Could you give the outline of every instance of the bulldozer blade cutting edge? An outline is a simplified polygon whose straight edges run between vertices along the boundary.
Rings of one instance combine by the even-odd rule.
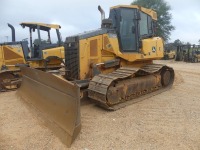
[[[31,107],[35,108],[35,110],[41,114],[43,123],[52,130],[55,135],[58,136],[61,141],[69,147],[70,147],[72,143],[79,133],[81,129],[80,112],[80,91],[79,87],[75,84],[63,79],[49,73],[44,72],[39,70],[33,69],[26,67],[21,67],[22,75],[23,75],[21,87],[18,89],[17,94],[20,98],[28,102],[27,104],[30,104]]]

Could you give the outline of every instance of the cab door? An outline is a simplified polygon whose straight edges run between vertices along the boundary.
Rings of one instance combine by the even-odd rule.
[[[121,50],[124,52],[136,52],[137,50],[136,41],[137,43],[136,32],[136,22],[135,15],[134,15],[136,10],[134,9],[124,8],[122,9],[121,10],[120,22],[119,24],[120,28],[119,39],[120,37]]]

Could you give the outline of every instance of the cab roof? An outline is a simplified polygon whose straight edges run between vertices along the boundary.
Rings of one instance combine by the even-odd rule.
[[[154,10],[145,8],[138,5],[116,5],[118,6],[114,6],[109,9],[123,8],[133,8],[138,9],[143,12],[151,16],[153,20],[157,20],[157,14]]]
[[[36,29],[37,29],[37,26],[40,26],[40,30],[48,31],[49,30],[52,28],[55,29],[59,29],[62,27],[60,25],[56,24],[47,24],[43,23],[29,22],[23,22],[19,24],[24,28],[27,27],[31,28],[29,27]]]

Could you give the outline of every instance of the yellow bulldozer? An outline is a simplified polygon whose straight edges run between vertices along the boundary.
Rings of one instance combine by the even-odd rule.
[[[26,47],[25,47],[24,51],[24,55],[25,59],[29,64],[32,68],[41,69],[41,70],[48,69],[57,69],[61,68],[61,63],[63,63],[64,55],[64,48],[61,42],[61,38],[59,30],[61,27],[60,25],[52,24],[36,23],[24,22],[20,24],[23,28],[27,27],[29,28],[30,36],[30,48]],[[53,43],[51,39],[50,32],[51,28],[52,29],[56,30],[57,38],[57,43]],[[41,31],[43,31],[47,32],[48,36],[46,41],[44,43],[43,40],[41,37]],[[32,33],[36,31],[34,30],[37,30],[37,33],[38,39],[33,42],[32,39]]]
[[[11,90],[18,88],[20,85],[21,81],[20,76],[21,78],[20,66],[27,66],[45,71],[50,70],[56,70],[62,68],[61,64],[65,62],[63,61],[64,57],[64,48],[61,42],[61,38],[59,30],[61,28],[60,25],[51,24],[37,23],[30,23],[25,22],[20,24],[23,28],[27,27],[29,28],[30,36],[30,46],[29,48],[28,41],[25,40],[16,42],[15,39],[15,30],[13,26],[9,24],[9,28],[10,26],[12,30],[12,36],[13,42],[1,43],[0,46],[0,91],[4,91]],[[50,35],[50,31],[51,29],[55,29],[56,30],[57,38],[57,43],[52,43]],[[41,31],[44,31],[48,33],[48,42],[43,42],[41,38]],[[33,43],[32,38],[32,32],[34,32],[37,30],[38,39],[37,42]]]
[[[164,52],[164,58],[163,59],[165,60],[174,59],[176,55],[176,54],[175,50],[167,50],[165,51]]]
[[[173,68],[159,64],[154,64],[152,60],[157,60],[163,58],[164,51],[162,38],[155,36],[154,30],[157,18],[157,13],[153,10],[134,5],[118,5],[110,8],[110,13],[109,18],[105,19],[105,14],[103,10],[100,6],[98,8],[101,13],[102,22],[100,29],[95,30],[72,36],[66,37],[64,45],[65,49],[65,62],[66,72],[64,76],[53,75],[49,73],[26,67],[21,67],[23,75],[23,79],[22,84],[17,93],[22,98],[43,113],[45,120],[51,122],[51,128],[55,134],[59,136],[62,142],[70,146],[80,131],[81,127],[80,110],[80,99],[84,96],[90,99],[98,105],[109,110],[116,110],[125,106],[162,92],[167,90],[172,86],[174,79],[174,72]],[[52,122],[56,125],[52,128]]]
[[[7,89],[13,89],[18,87],[20,83],[19,80],[20,76],[19,73],[20,71],[19,66],[22,65],[26,64],[26,62],[24,58],[24,56],[21,44],[23,42],[19,41],[16,41],[15,38],[15,31],[14,27],[10,24],[7,25],[11,28],[12,37],[12,41],[10,42],[8,42],[0,43],[0,91]],[[24,40],[23,43],[26,43]]]
[[[176,48],[173,43],[168,43],[164,45],[164,55],[163,59],[165,60],[174,59],[176,55]]]

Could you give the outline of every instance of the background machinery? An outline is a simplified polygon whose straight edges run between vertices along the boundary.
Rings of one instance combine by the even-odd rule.
[[[183,61],[185,56],[186,51],[190,48],[190,45],[178,45],[177,48],[176,52],[175,61]]]
[[[166,65],[154,64],[153,60],[161,59],[164,53],[163,42],[162,38],[156,37],[154,31],[157,15],[155,11],[135,5],[125,6],[127,5],[111,6],[109,18],[105,20],[105,14],[100,5],[98,8],[101,13],[102,21],[101,28],[99,29],[72,36],[67,37],[64,44],[65,50],[65,62],[66,72],[65,77],[62,77],[26,67],[22,67],[23,77],[22,85],[18,91],[18,95],[30,103],[42,112],[47,120],[55,123],[56,129],[52,128],[55,134],[59,136],[62,141],[69,146],[79,133],[81,128],[80,113],[80,98],[86,90],[86,96],[91,99],[97,104],[102,107],[109,110],[116,110],[130,104],[167,90],[173,84],[174,78],[174,70]]]
[[[192,62],[196,63],[200,61],[200,45],[194,45],[193,48],[192,55],[191,53],[192,61]]]
[[[176,61],[180,61],[191,62],[196,63],[200,61],[200,45],[181,45],[177,46],[176,58],[175,59]]]
[[[64,47],[62,46],[60,33],[59,30],[61,27],[60,25],[50,24],[38,23],[34,23],[24,22],[20,24],[23,28],[27,27],[29,28],[30,36],[30,47],[29,49],[25,48],[24,51],[25,60],[28,62],[31,67],[44,70],[45,69],[57,69],[61,68],[61,63],[63,63],[64,55]],[[51,29],[53,29],[56,31],[57,39],[56,43],[53,43],[51,37],[50,33]],[[47,39],[45,42],[41,37],[41,31],[43,31],[47,32]],[[37,39],[34,40],[34,43],[32,38],[33,34],[32,33],[34,32],[37,31]]]
[[[164,45],[164,58],[163,59],[165,60],[174,59],[176,54],[176,47],[172,44],[174,43],[168,43]]]
[[[164,60],[174,59],[176,54],[176,52],[172,50],[165,50],[164,53]]]
[[[61,68],[64,63],[63,58],[64,60],[64,47],[62,46],[60,33],[59,30],[61,28],[60,25],[51,24],[37,23],[30,23],[24,22],[26,23],[20,23],[23,28],[27,27],[29,28],[30,36],[30,48],[26,40],[15,42],[15,32],[14,27],[9,24],[12,30],[12,36],[13,42],[1,43],[0,52],[0,65],[1,69],[0,76],[0,91],[4,91],[18,88],[20,85],[21,81],[20,77],[21,77],[20,69],[19,67],[23,65],[38,69],[45,71],[52,70],[56,70]],[[55,28],[57,36],[57,40],[55,44],[51,41],[50,30]],[[44,31],[48,33],[48,40],[45,42],[42,41],[41,36],[41,31]],[[36,43],[33,43],[32,38],[32,32],[34,32],[37,31],[37,40],[33,41]]]
[[[8,89],[13,89],[17,88],[20,84],[19,80],[20,76],[20,71],[19,66],[26,63],[25,58],[24,60],[24,55],[21,44],[23,43],[20,41],[16,41],[15,38],[15,31],[14,27],[10,24],[7,25],[11,28],[12,34],[12,42],[10,42],[0,43],[0,91]],[[25,41],[23,41],[24,44],[29,44]]]

